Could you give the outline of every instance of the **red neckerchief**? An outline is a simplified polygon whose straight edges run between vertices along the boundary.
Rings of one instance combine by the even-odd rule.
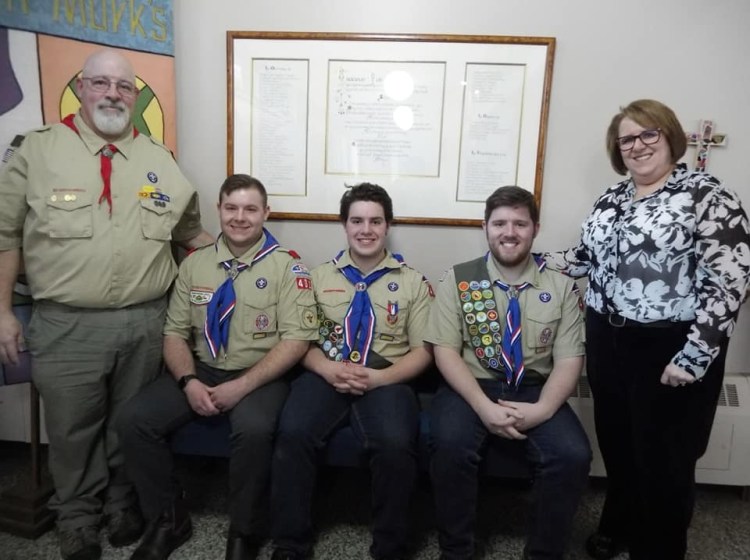
[[[112,207],[111,186],[112,158],[117,151],[116,145],[110,144],[106,144],[100,151],[100,164],[101,174],[103,181],[103,189],[99,198],[99,204],[101,204],[102,200],[106,200],[109,208],[109,213],[111,216]],[[69,114],[61,122],[80,136],[80,132],[74,122],[74,114]],[[133,126],[133,138],[137,137],[139,133],[137,129]]]

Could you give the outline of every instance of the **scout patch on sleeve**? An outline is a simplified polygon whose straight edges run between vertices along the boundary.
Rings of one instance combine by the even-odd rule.
[[[305,327],[314,328],[318,326],[318,317],[315,306],[305,306],[300,309],[301,313],[301,322]]]
[[[312,282],[311,278],[307,277],[299,277],[299,275],[296,279],[296,285],[298,289],[303,290],[312,290]]]
[[[16,135],[7,148],[4,153],[2,159],[2,164],[7,163],[11,158],[15,152],[21,145],[25,137],[22,135]]]
[[[213,291],[201,288],[196,289],[192,289],[189,296],[191,304],[200,305],[204,305],[208,304],[211,300],[213,296]]]

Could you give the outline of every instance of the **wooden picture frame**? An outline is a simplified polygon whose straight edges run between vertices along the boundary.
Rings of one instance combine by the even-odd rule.
[[[481,222],[486,197],[498,186],[515,183],[533,192],[541,203],[546,135],[555,46],[553,37],[263,32],[227,31],[227,173],[247,173],[260,179],[268,190],[273,219],[338,221],[338,204],[346,186],[368,181],[385,187],[393,199],[396,223],[475,226]]]

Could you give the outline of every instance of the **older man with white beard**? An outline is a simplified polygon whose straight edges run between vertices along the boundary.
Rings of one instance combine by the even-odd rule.
[[[190,249],[213,242],[201,226],[197,195],[163,145],[133,128],[132,115],[138,92],[133,68],[124,56],[113,50],[100,50],[88,57],[75,87],[81,103],[80,111],[59,123],[28,133],[0,172],[0,361],[13,364],[26,341],[32,356],[32,377],[44,400],[50,445],[49,461],[56,491],[49,504],[56,511],[62,557],[66,560],[100,559],[99,527],[105,522],[112,546],[124,546],[136,541],[144,529],[132,487],[125,479],[114,422],[123,404],[160,371],[165,295],[177,272],[169,242],[173,240]],[[11,293],[21,265],[22,249],[26,272],[35,302],[27,342],[11,309]]]

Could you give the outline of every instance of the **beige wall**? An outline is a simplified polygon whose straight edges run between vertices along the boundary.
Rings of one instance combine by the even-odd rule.
[[[686,129],[696,129],[701,118],[714,119],[718,131],[728,133],[728,147],[712,151],[708,169],[737,191],[750,211],[750,190],[744,157],[750,152],[750,68],[745,59],[750,50],[750,3],[745,0],[724,0],[714,3],[696,0],[631,0],[623,3],[604,0],[383,0],[379,2],[328,0],[223,0],[219,2],[180,0],[174,2],[175,19],[179,153],[181,166],[200,191],[206,226],[216,232],[215,194],[226,173],[226,30],[481,34],[557,37],[557,49],[552,86],[541,215],[542,227],[536,249],[562,249],[576,242],[580,224],[599,192],[619,179],[609,166],[603,146],[604,130],[619,106],[641,97],[652,97],[667,103],[676,111]],[[481,231],[465,228],[443,228],[424,226],[396,226],[391,235],[391,248],[405,254],[406,260],[436,282],[446,267],[485,251]],[[283,244],[299,251],[310,266],[331,258],[344,241],[337,223],[273,222],[270,227]],[[745,306],[729,354],[728,372],[750,372],[750,312]]]

